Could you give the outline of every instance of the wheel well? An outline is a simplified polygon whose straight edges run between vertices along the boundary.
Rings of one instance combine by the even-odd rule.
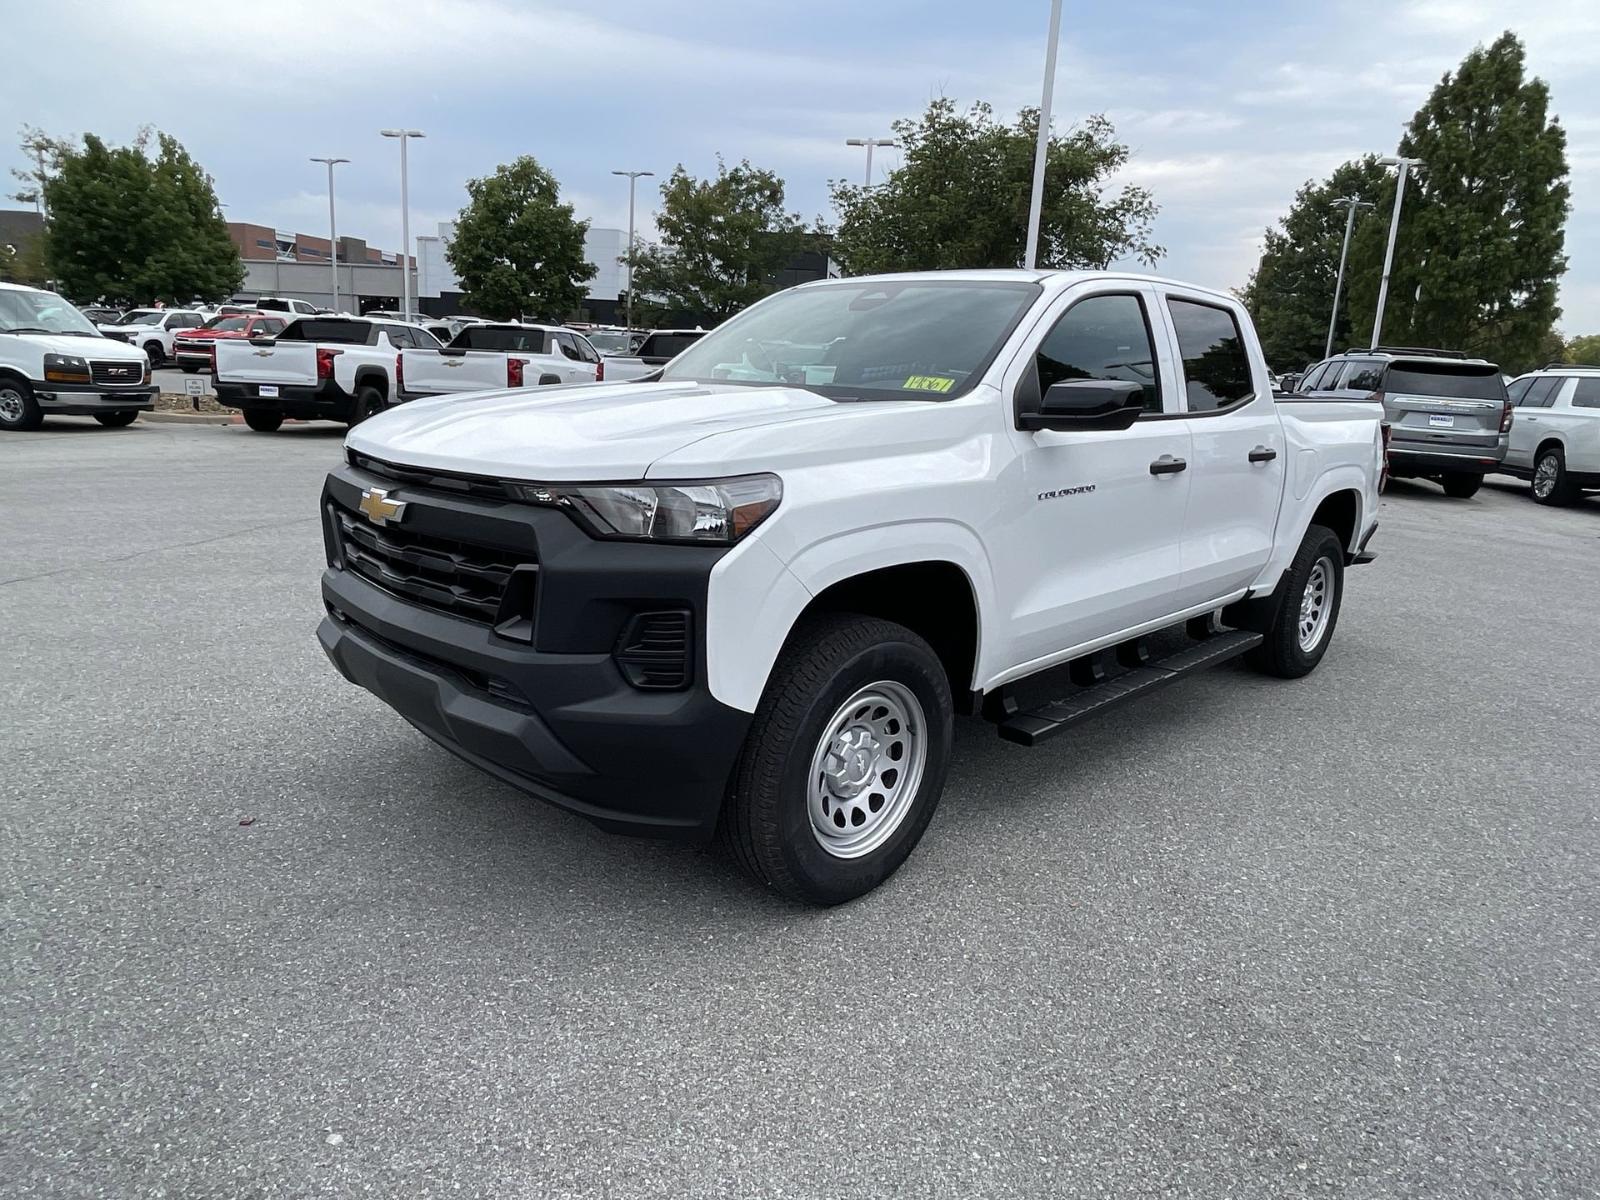
[[[29,382],[25,375],[18,371],[4,367],[0,367],[0,381],[11,381],[20,384],[31,393]]]
[[[1357,531],[1357,522],[1360,509],[1360,501],[1358,493],[1352,489],[1331,493],[1320,502],[1311,520],[1311,524],[1320,525],[1331,530],[1339,537],[1341,544],[1348,549],[1353,546]]]
[[[928,561],[882,568],[843,580],[823,590],[809,604],[804,612],[853,612],[894,621],[909,628],[928,641],[943,663],[958,707],[972,685],[977,653],[978,615],[973,589],[964,571],[947,561]]]
[[[1540,442],[1535,451],[1533,457],[1535,466],[1539,458],[1546,450],[1552,447],[1559,450],[1564,454],[1564,444],[1557,438],[1547,438]]]
[[[369,386],[378,390],[387,400],[388,394],[388,377],[380,368],[368,367],[358,371],[355,377],[354,386],[358,389]]]

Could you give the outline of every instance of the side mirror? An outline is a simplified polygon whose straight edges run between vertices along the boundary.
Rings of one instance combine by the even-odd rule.
[[[1060,382],[1050,386],[1043,395],[1037,411],[1019,415],[1019,425],[1023,430],[1088,431],[1114,431],[1129,428],[1144,413],[1144,389],[1138,383],[1120,380],[1085,379]]]

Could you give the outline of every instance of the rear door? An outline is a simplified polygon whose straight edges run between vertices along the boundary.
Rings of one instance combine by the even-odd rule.
[[[1284,484],[1287,452],[1277,405],[1262,366],[1255,361],[1238,310],[1212,296],[1162,287],[1185,398],[1185,423],[1192,437],[1191,480],[1182,538],[1182,581],[1179,608],[1188,608],[1220,599],[1248,586],[1264,569],[1271,555]]]
[[[1541,398],[1549,393],[1549,388],[1541,386],[1551,382],[1548,378],[1525,376],[1508,385],[1507,394],[1515,410],[1509,436],[1507,453],[1504,461],[1506,466],[1521,469],[1532,469],[1532,452],[1536,447],[1540,423],[1534,411],[1541,403]]]
[[[559,374],[563,382],[593,381],[594,376],[593,368],[585,362],[579,348],[575,335],[565,331],[556,331],[550,334],[555,347],[557,358],[553,369]]]
[[[1427,360],[1396,359],[1390,363],[1383,376],[1384,407],[1394,441],[1411,443],[1413,448],[1441,453],[1493,451],[1498,445],[1507,396],[1498,368],[1490,364]]]

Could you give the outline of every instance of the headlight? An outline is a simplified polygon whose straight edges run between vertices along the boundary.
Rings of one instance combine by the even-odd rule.
[[[43,366],[45,380],[55,382],[89,382],[91,377],[87,361],[83,357],[51,353],[44,356]]]
[[[782,497],[782,485],[778,476],[764,474],[701,482],[620,484],[614,485],[512,485],[512,490],[525,500],[568,508],[597,536],[605,538],[730,545],[738,541],[775,510]]]

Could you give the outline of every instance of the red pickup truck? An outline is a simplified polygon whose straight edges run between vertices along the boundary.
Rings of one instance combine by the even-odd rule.
[[[215,365],[215,344],[221,340],[244,340],[254,337],[275,336],[287,326],[287,316],[250,313],[244,314],[219,315],[200,327],[183,331],[175,340],[174,358],[184,373],[213,372]]]

